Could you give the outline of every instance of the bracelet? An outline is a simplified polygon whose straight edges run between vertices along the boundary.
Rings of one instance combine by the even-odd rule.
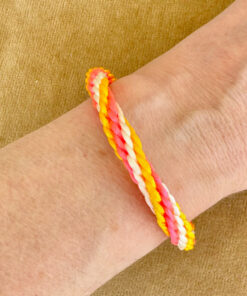
[[[177,245],[180,250],[189,250],[193,249],[195,242],[194,226],[191,222],[187,221],[186,217],[164,183],[160,179],[147,159],[143,151],[141,142],[135,131],[124,116],[123,111],[117,103],[109,86],[116,79],[109,71],[101,68],[89,69],[86,75],[86,88],[93,102],[95,108],[97,109],[102,126],[109,143],[115,152],[118,158],[122,160],[134,183],[136,183],[142,193],[147,204],[156,217],[157,223],[166,235],[170,236],[172,244]]]

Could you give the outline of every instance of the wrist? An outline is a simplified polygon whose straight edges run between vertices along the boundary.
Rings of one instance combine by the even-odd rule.
[[[174,95],[172,89],[167,86],[162,88],[151,80],[134,73],[129,76],[114,82],[111,87],[116,98],[120,105],[123,109],[126,116],[140,137],[146,156],[176,199],[189,219],[193,218],[221,199],[225,195],[214,189],[219,188],[220,172],[216,168],[212,160],[208,163],[210,156],[204,148],[206,147],[204,138],[202,136],[201,131],[207,124],[206,119],[200,116],[193,116],[197,111],[196,109],[188,112],[186,103],[182,102],[185,98],[179,98]],[[211,137],[214,138],[215,133],[213,128],[207,131],[207,138]],[[198,200],[198,195],[203,192],[202,200]],[[208,155],[206,160],[204,154]]]

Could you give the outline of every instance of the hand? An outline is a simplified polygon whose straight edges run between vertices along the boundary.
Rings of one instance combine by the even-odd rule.
[[[103,134],[95,111],[88,100],[78,107],[44,127],[0,150],[0,219],[1,231],[0,278],[2,295],[27,295],[72,295],[87,295],[113,276],[162,242],[165,238],[137,188],[131,181],[126,171],[114,155]],[[245,174],[247,157],[246,146],[247,133],[246,120],[246,69],[247,65],[246,44],[247,36],[246,1],[237,1],[214,20],[193,34],[167,53],[129,76],[120,79],[112,85],[112,89],[125,114],[139,135],[148,158],[190,219],[204,211],[223,197],[246,188]]]

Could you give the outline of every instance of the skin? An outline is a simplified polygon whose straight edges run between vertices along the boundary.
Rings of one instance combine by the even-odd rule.
[[[97,113],[92,107],[91,102],[87,100],[76,108],[49,124],[0,150],[0,245],[0,294],[5,296],[58,295],[88,295],[106,281],[167,239],[157,225],[154,217],[146,205],[136,185],[132,183],[127,172],[112,151],[102,131]],[[173,194],[188,218],[192,219],[228,195],[246,189],[247,145],[247,18],[247,1],[239,0],[212,21],[195,32],[168,52],[132,74],[114,82],[111,87],[118,102],[142,141],[145,153],[162,179]]]

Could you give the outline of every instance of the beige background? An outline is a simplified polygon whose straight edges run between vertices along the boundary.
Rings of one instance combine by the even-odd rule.
[[[219,13],[233,1],[231,0],[81,0],[0,0],[0,146],[2,147],[45,124],[79,104],[85,98],[84,77],[86,70],[93,66],[102,66],[110,69],[118,77],[128,74],[164,52]],[[166,243],[114,278],[96,292],[93,296],[114,295],[181,295],[185,296],[204,295],[247,295],[247,203],[246,192],[223,201],[196,219],[197,235],[197,246],[193,252],[183,253]]]

